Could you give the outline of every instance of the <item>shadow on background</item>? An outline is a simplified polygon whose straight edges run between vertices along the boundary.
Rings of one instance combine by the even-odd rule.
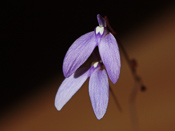
[[[1,104],[1,111],[2,121],[9,112],[17,109],[24,103],[25,106],[27,101],[32,105],[29,99],[35,101],[34,98],[39,98],[38,94],[43,91],[50,90],[52,91],[52,98],[49,102],[54,101],[55,90],[63,79],[62,74],[62,61],[67,50],[74,40],[80,36],[94,29],[97,25],[96,14],[107,15],[112,25],[117,32],[120,40],[122,39],[125,46],[132,51],[135,46],[132,47],[137,38],[133,32],[139,30],[143,32],[142,28],[158,19],[155,24],[159,24],[159,19],[163,21],[163,17],[161,14],[171,8],[173,9],[174,4],[170,1],[156,1],[152,2],[144,1],[138,3],[136,2],[124,1],[108,2],[105,4],[102,2],[87,3],[81,2],[74,3],[74,5],[68,4],[64,2],[60,4],[60,2],[35,2],[31,1],[11,2],[7,1],[3,3],[3,7],[1,11],[2,20],[1,29],[1,65],[1,92],[0,96]],[[143,42],[144,43],[135,44],[140,46],[137,54],[142,56],[142,47],[145,47],[147,43]],[[133,42],[125,42],[124,38],[130,38],[130,34],[134,38]],[[54,80],[53,85],[49,84]],[[39,99],[37,103],[42,103]],[[56,78],[60,80],[55,82]],[[38,106],[36,103],[32,106]],[[153,56],[149,56],[151,60]],[[75,111],[75,107],[71,112]]]

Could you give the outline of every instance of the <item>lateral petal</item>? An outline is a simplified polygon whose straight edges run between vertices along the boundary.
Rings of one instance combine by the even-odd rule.
[[[86,61],[93,51],[96,46],[95,34],[93,30],[92,32],[90,32],[78,38],[71,46],[68,50],[65,56],[63,63],[63,73],[65,77],[69,77],[71,75]]]
[[[104,64],[107,71],[109,77],[111,81],[115,84],[117,81],[119,77],[120,73],[121,64],[120,57],[119,49],[117,43],[117,42],[113,35],[110,32],[102,38],[100,44],[98,45],[99,47],[99,51],[102,61]]]
[[[107,75],[105,69],[101,70],[100,69],[99,67],[98,69],[97,69],[91,74],[89,82],[89,93],[91,101],[92,106],[95,114],[97,118],[98,119],[100,120],[105,114],[107,109],[109,97],[109,84]]]
[[[60,86],[57,92],[55,99],[55,107],[58,109],[56,110],[61,110],[62,108],[72,97],[80,88],[86,80],[88,78],[89,74],[89,70],[86,70],[89,68],[81,68],[79,69],[75,72],[75,73],[70,76],[71,77],[65,78],[65,79]]]

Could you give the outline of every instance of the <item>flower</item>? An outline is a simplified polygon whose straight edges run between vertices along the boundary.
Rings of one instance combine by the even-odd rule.
[[[55,99],[55,108],[56,106],[57,110],[61,110],[62,108],[71,98],[80,88],[87,79],[89,77],[90,77],[89,82],[89,94],[91,101],[92,106],[97,119],[101,119],[104,115],[106,112],[108,104],[109,96],[109,86],[108,77],[105,69],[102,68],[102,63],[100,62],[96,62],[89,68],[83,67],[78,69],[78,70],[69,77],[64,80],[60,86],[57,92]]]
[[[107,71],[109,77],[111,81],[115,84],[117,81],[119,77],[121,64],[120,59],[120,55],[118,47],[117,42],[113,35],[107,30],[106,23],[103,17],[101,17],[98,13],[97,17],[97,21],[98,19],[99,26],[96,27],[95,30],[88,33],[80,37],[71,45],[66,54],[63,63],[63,73],[65,77],[69,77],[70,76],[87,60],[94,50],[96,46],[98,46],[101,59]]]
[[[121,62],[120,64],[120,55],[116,39],[114,37],[107,29],[105,20],[98,14],[97,17],[97,21],[98,19],[99,26],[96,27],[94,31],[88,33],[78,38],[71,46],[67,52],[64,59],[63,64],[63,72],[65,77],[66,77],[64,81],[63,81],[58,90],[55,99],[55,106],[57,110],[61,110],[62,108],[72,97],[81,87],[88,77],[90,77],[89,82],[89,94],[91,101],[92,106],[97,119],[101,119],[105,114],[107,109],[109,98],[109,88],[108,75],[110,79],[115,85],[119,77],[120,71]],[[97,62],[96,62],[89,68],[84,67],[80,67],[89,57],[92,53],[92,52],[96,53],[94,50],[96,46],[98,46],[100,57],[96,56],[98,57]],[[102,68],[103,63],[106,69],[106,70]]]

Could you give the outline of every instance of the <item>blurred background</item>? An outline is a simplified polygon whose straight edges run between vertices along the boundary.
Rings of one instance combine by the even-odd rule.
[[[130,58],[135,58],[138,63],[138,73],[142,78],[147,90],[144,92],[139,91],[137,95],[136,106],[139,123],[139,129],[142,131],[153,131],[157,130],[162,131],[166,130],[171,131],[175,131],[175,67],[175,63],[174,59],[175,55],[175,3],[169,0],[163,1],[142,1],[138,2],[134,1],[92,1],[78,1],[71,3],[67,1],[60,2],[44,1],[40,2],[27,0],[29,1],[3,1],[1,5],[0,40],[1,45],[0,50],[1,54],[0,61],[1,72],[0,87],[0,100],[1,104],[0,113],[0,131],[57,131],[55,130],[67,131],[72,130],[99,131],[130,131],[132,126],[131,124],[129,110],[129,97],[135,82],[132,77],[131,72],[127,64],[122,51],[120,52],[122,65],[120,77],[116,85],[110,83],[111,87],[116,95],[123,112],[119,111],[111,94],[107,111],[103,119],[97,120],[93,112],[88,93],[88,80],[65,106],[61,111],[57,111],[54,106],[54,101],[57,90],[59,86],[64,79],[62,71],[62,64],[66,51],[75,40],[82,35],[93,30],[98,24],[95,16],[99,13],[103,16],[107,15],[112,26],[118,34],[118,38],[128,52]]]

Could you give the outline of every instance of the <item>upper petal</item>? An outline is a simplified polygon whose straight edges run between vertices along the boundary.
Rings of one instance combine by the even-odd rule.
[[[117,43],[117,42],[113,35],[110,32],[102,38],[100,44],[98,45],[99,47],[99,51],[102,61],[104,64],[110,79],[114,84],[116,83],[119,77],[120,73],[121,64],[120,57],[119,49]]]
[[[69,77],[72,74],[86,61],[93,51],[96,45],[95,34],[93,30],[92,32],[90,32],[78,38],[71,46],[67,52],[63,62],[63,72],[65,77]]]
[[[97,118],[97,119],[101,119],[104,115],[106,112],[108,104],[109,98],[109,84],[107,75],[105,69],[101,70],[100,69],[99,67],[98,69],[97,69],[91,74],[89,82],[89,93],[91,101],[92,106],[95,114]]]
[[[89,70],[86,70],[89,68],[81,68],[79,69],[75,72],[75,73],[70,76],[71,77],[65,78],[65,79],[60,86],[57,92],[55,99],[55,107],[58,109],[56,110],[61,110],[62,108],[71,98],[80,88],[86,80],[87,79],[89,74]]]
[[[100,27],[101,26],[106,27],[106,22],[104,18],[99,14],[97,14],[97,19]]]

